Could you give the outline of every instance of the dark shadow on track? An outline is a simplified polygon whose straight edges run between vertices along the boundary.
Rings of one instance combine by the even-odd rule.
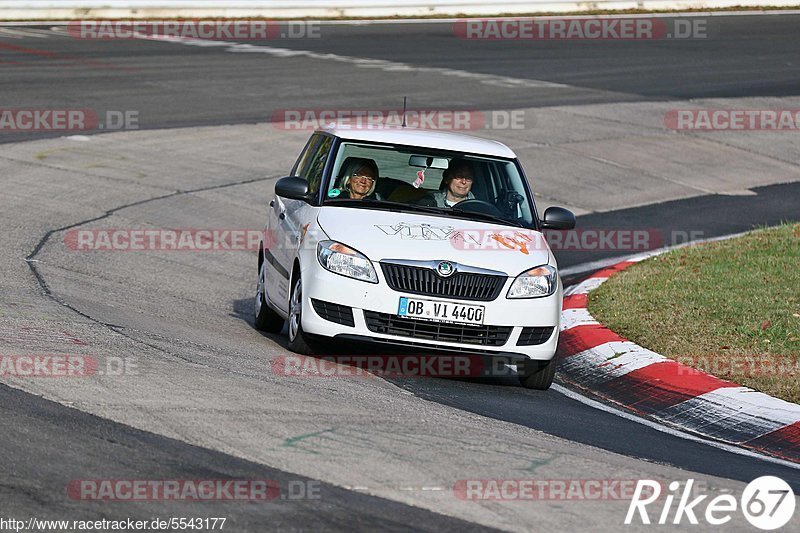
[[[655,463],[670,464],[691,471],[748,482],[761,475],[773,475],[783,478],[797,491],[800,487],[800,470],[736,454],[664,433],[649,427],[585,405],[553,391],[534,391],[523,388],[511,379],[455,380],[416,378],[388,380],[422,398],[477,414],[529,427],[553,435]]]
[[[0,384],[0,419],[4,425],[0,437],[0,469],[3,473],[0,496],[5,514],[57,519],[108,520],[149,520],[174,516],[228,517],[224,531],[317,531],[321,530],[390,531],[488,531],[484,527],[422,509],[352,491],[140,430],[91,415]],[[71,480],[268,480],[276,482],[283,496],[267,501],[166,501],[160,500],[112,502],[89,499],[78,499],[68,496],[67,487]],[[290,482],[296,495],[299,484],[308,489],[307,481],[318,487],[318,498],[293,499],[288,497]],[[42,460],[46,458],[48,468],[42,468]]]

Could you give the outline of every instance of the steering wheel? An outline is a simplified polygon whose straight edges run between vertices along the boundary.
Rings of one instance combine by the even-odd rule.
[[[460,211],[482,213],[502,218],[503,214],[496,206],[489,202],[478,199],[469,199],[459,202],[451,208]]]
[[[503,189],[495,200],[495,206],[502,212],[504,217],[517,218],[517,207],[525,202],[525,197],[513,190]]]

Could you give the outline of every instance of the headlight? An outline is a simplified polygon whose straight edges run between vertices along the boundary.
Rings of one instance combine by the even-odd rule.
[[[372,283],[378,283],[377,275],[369,259],[362,254],[351,248],[335,241],[326,240],[318,242],[317,253],[318,259],[321,265],[326,269],[332,272],[348,277]]]
[[[507,294],[507,298],[533,298],[549,296],[556,291],[558,280],[556,269],[548,265],[543,265],[522,273],[513,282]]]

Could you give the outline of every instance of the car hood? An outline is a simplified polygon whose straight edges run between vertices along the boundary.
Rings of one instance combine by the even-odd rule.
[[[325,206],[320,209],[318,220],[320,227],[331,239],[347,245],[366,255],[372,261],[396,259],[417,260],[446,260],[460,264],[504,272],[509,276],[515,276],[528,269],[551,262],[551,255],[545,239],[539,231],[455,218],[433,216],[421,214],[354,208]]]

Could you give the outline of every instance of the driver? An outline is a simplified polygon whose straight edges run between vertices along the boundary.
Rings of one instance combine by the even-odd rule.
[[[439,191],[434,192],[420,203],[426,205],[434,205],[437,207],[446,208],[451,207],[464,200],[476,198],[471,191],[474,177],[474,173],[472,163],[464,159],[459,158],[455,158],[450,161],[447,169],[443,173],[442,183]]]
[[[346,162],[349,167],[342,184],[343,189],[340,198],[375,200],[382,200],[380,196],[375,190],[379,172],[376,163],[371,159],[351,157]]]

